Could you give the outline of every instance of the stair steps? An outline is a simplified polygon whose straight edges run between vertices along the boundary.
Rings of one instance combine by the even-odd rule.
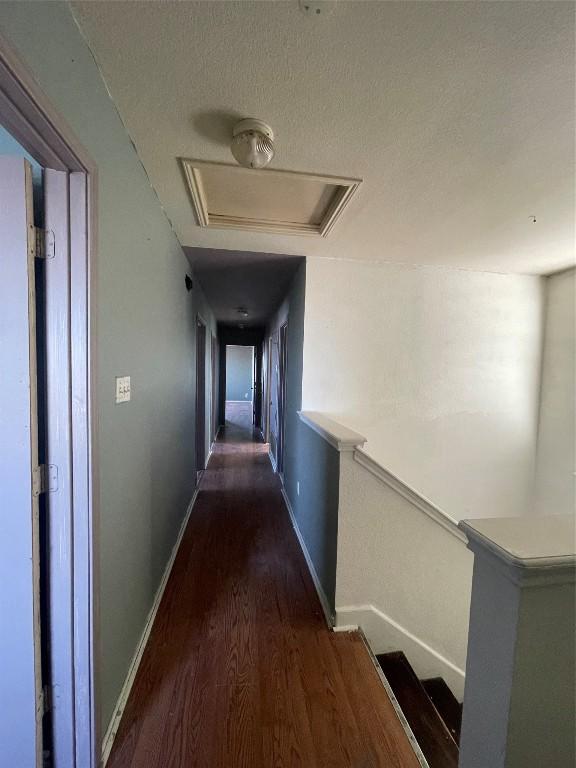
[[[447,727],[456,743],[459,744],[461,727],[462,713],[462,705],[456,698],[446,683],[442,678],[438,677],[424,680],[423,679],[422,684],[425,690]]]
[[[397,700],[428,763],[430,768],[457,768],[459,751],[458,746],[461,716],[461,706],[455,698],[446,684],[440,677],[420,682],[404,653],[399,652],[376,655],[378,662]]]

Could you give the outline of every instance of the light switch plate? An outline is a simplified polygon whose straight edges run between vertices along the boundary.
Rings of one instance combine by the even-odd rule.
[[[116,377],[116,403],[128,402],[131,398],[131,387],[130,376],[125,376],[123,377]]]

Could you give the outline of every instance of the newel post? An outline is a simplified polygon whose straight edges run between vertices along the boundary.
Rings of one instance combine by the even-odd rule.
[[[468,537],[468,548],[475,553],[459,768],[575,768],[575,544],[574,520],[569,517],[550,516],[541,518],[510,518],[461,521],[460,527]]]

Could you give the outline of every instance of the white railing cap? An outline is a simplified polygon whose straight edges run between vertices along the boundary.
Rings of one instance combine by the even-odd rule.
[[[299,411],[298,414],[302,422],[304,423],[324,438],[327,442],[339,451],[352,451],[366,442],[366,438],[358,433],[338,423],[325,414],[314,411]]]
[[[576,522],[574,517],[567,515],[555,516],[472,519],[460,521],[459,526],[468,538],[470,548],[476,553],[487,552],[509,566],[526,571],[567,570],[573,569],[576,564]]]

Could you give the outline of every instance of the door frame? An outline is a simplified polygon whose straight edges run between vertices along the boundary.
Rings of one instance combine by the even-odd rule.
[[[64,463],[58,476],[69,479],[57,506],[60,525],[70,533],[60,543],[62,550],[60,577],[67,580],[69,603],[58,608],[66,614],[68,631],[64,647],[50,649],[69,671],[57,684],[65,687],[71,709],[58,717],[57,706],[53,707],[54,742],[63,744],[62,754],[72,755],[73,763],[66,762],[67,768],[97,768],[101,758],[101,728],[98,703],[98,500],[97,424],[96,379],[96,290],[98,173],[96,165],[65,121],[47,98],[24,62],[8,41],[0,34],[0,112],[4,126],[34,159],[46,168],[69,173],[70,193],[68,210],[69,222],[67,241],[57,251],[59,280],[47,299],[46,314],[48,323],[58,324],[61,334],[57,345],[68,365],[53,366],[48,373],[49,394],[60,392],[58,407],[66,415],[62,436],[51,435]],[[57,322],[58,301],[66,304],[65,319]]]
[[[287,389],[286,385],[287,369],[287,345],[288,321],[286,320],[278,329],[278,377],[277,400],[278,428],[277,472],[284,481],[285,436],[286,415],[286,397]]]
[[[211,397],[210,420],[210,443],[213,444],[216,439],[218,431],[217,420],[218,401],[217,392],[217,370],[218,348],[218,344],[216,335],[211,330],[210,334],[211,344]]]
[[[272,349],[273,343],[272,334],[267,338],[266,345],[266,401],[265,405],[266,419],[266,429],[264,437],[266,443],[270,443],[270,431],[271,407],[272,403],[271,398],[272,393],[271,378],[273,374],[272,367]]]
[[[196,475],[197,481],[200,477],[200,474],[205,470],[207,458],[206,441],[206,405],[207,401],[206,372],[206,357],[208,330],[208,325],[200,313],[196,313],[196,398],[195,451]],[[201,362],[199,359],[199,338],[200,340],[199,328],[203,328],[203,358]],[[199,389],[200,372],[202,379],[202,384],[203,394],[202,401],[200,404]],[[199,425],[201,425],[202,441],[199,440]],[[199,450],[201,450],[201,461],[199,461]]]
[[[252,348],[252,384],[251,388],[252,392],[252,427],[256,429],[258,418],[257,413],[260,406],[259,403],[260,398],[257,390],[259,385],[258,378],[258,348],[254,345]]]

